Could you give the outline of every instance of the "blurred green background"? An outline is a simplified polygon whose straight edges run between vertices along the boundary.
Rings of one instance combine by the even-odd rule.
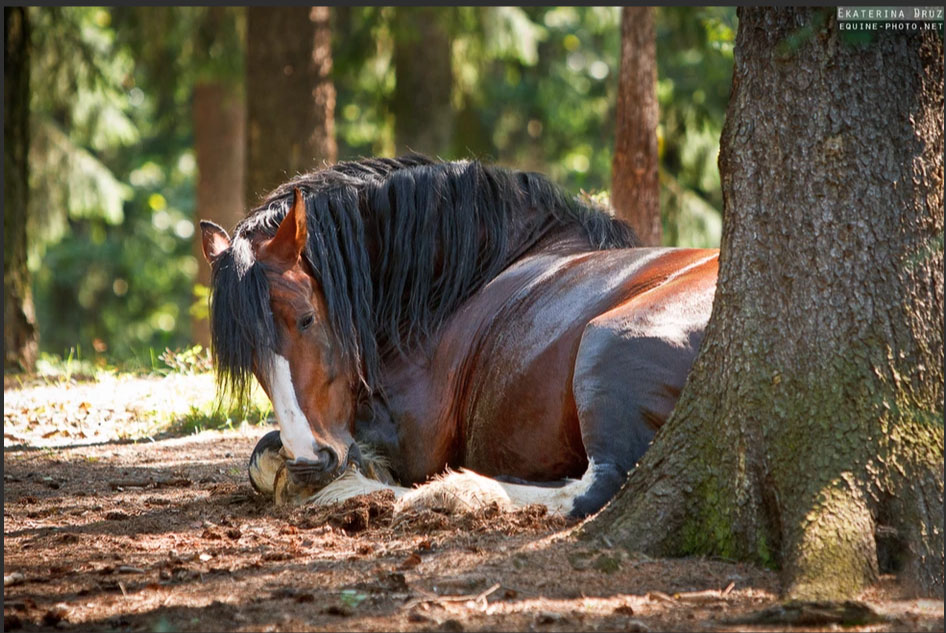
[[[164,8],[30,7],[32,31],[29,251],[42,359],[81,358],[100,364],[152,367],[165,349],[188,349],[192,344],[192,318],[206,311],[206,289],[195,283],[198,267],[207,265],[194,255],[196,161],[191,103],[195,82],[208,73],[242,81],[246,25],[240,9],[233,10],[208,50],[200,47],[204,7]],[[452,7],[437,10],[451,41],[453,133],[438,155],[443,159],[476,158],[545,173],[567,189],[606,198],[610,183],[621,32],[619,7]],[[657,8],[656,19],[658,73],[660,181],[664,244],[686,246],[719,246],[721,202],[717,164],[718,142],[729,94],[736,23],[735,8]],[[374,7],[332,8],[332,79],[336,87],[335,130],[339,159],[395,154],[394,52],[399,36],[394,9]]]

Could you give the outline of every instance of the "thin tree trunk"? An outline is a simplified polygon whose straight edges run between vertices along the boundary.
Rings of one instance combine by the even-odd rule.
[[[396,83],[392,106],[395,118],[395,145],[398,154],[414,151],[440,157],[448,151],[453,131],[454,115],[451,103],[452,79],[451,44],[446,22],[452,9],[436,7],[398,7],[395,11],[395,43],[394,58]]]
[[[327,163],[333,163],[337,158],[337,144],[335,139],[334,120],[336,93],[332,77],[332,69],[330,8],[326,6],[311,7],[309,16],[314,26],[314,35],[311,53],[310,72],[314,77],[314,84],[312,88],[313,112],[314,117],[309,143],[315,156]]]
[[[38,341],[31,287],[31,276],[27,266],[27,224],[30,70],[30,29],[27,9],[22,7],[4,7],[5,52],[4,61],[4,369],[34,370]]]
[[[193,105],[195,150],[198,173],[196,192],[196,213],[199,219],[212,220],[230,231],[244,215],[244,182],[246,113],[244,99],[238,87],[227,81],[204,81],[194,86]],[[192,318],[192,340],[208,348],[210,340],[209,322],[206,316],[197,314]],[[196,284],[206,287],[210,286],[210,266],[200,265],[198,269]],[[200,231],[196,231],[193,246],[194,255],[203,263]]]
[[[604,533],[631,549],[666,555],[712,554],[781,566],[788,595],[801,598],[854,596],[878,576],[878,552],[916,593],[943,596],[943,46],[939,32],[877,32],[867,44],[846,42],[830,9],[740,9],[732,95],[721,140],[720,167],[725,201],[718,290],[704,343],[676,410],[615,501],[585,527],[587,536]]]
[[[246,61],[247,127],[246,201],[249,207],[255,206],[269,191],[296,174],[314,169],[335,161],[337,152],[334,136],[335,90],[330,78],[331,66],[329,11],[328,7],[249,7],[247,17],[247,57]]]
[[[654,7],[623,7],[622,14],[621,60],[616,117],[616,133],[613,163],[611,203],[617,216],[629,223],[636,232],[644,245],[660,246],[662,233],[659,201],[657,132],[658,118],[658,106],[656,94],[657,67]]]

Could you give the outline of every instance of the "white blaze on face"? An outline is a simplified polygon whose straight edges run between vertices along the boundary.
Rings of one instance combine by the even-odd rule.
[[[272,371],[269,377],[269,386],[273,406],[280,428],[280,438],[286,451],[292,459],[302,458],[306,459],[319,460],[314,451],[314,439],[307,420],[297,400],[291,376],[290,366],[287,359],[278,354],[273,356]]]

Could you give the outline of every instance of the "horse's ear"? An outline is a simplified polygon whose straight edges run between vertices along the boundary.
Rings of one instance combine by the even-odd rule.
[[[231,243],[228,234],[223,228],[211,221],[202,220],[199,222],[202,235],[202,248],[204,255],[208,262],[212,265],[225,250],[229,248]]]
[[[287,268],[295,265],[306,244],[307,238],[307,229],[305,203],[302,195],[299,189],[295,187],[293,205],[280,224],[274,237],[263,244],[260,248],[259,259],[272,259]]]

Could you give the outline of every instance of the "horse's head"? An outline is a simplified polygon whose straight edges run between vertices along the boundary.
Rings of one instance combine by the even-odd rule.
[[[252,241],[256,264],[262,266],[267,284],[274,336],[272,350],[253,349],[252,371],[271,400],[280,428],[280,439],[289,458],[286,463],[290,478],[297,486],[314,489],[325,486],[344,472],[350,460],[359,461],[359,453],[353,438],[356,375],[331,327],[322,290],[303,254],[307,240],[306,204],[296,188],[292,206],[279,225],[275,236]],[[201,222],[204,255],[212,264],[232,246],[225,230],[212,223]]]

